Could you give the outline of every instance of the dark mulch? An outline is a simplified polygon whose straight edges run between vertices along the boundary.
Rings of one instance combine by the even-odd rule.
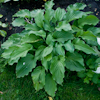
[[[6,38],[12,34],[16,33],[21,32],[22,29],[17,27],[15,28],[13,28],[11,24],[12,20],[12,15],[13,15],[18,11],[21,9],[27,9],[31,10],[39,8],[43,8],[43,6],[45,2],[43,0],[39,0],[35,1],[36,0],[30,0],[30,2],[24,2],[26,1],[22,2],[21,1],[19,2],[11,2],[0,4],[0,14],[3,14],[4,17],[1,19],[0,20],[1,21],[5,23],[8,23],[8,27],[3,29],[4,30],[6,30],[8,35],[7,36]],[[85,2],[83,3],[87,4],[87,8],[86,6],[85,11],[92,11],[94,14],[95,15],[100,19],[100,0],[54,0],[55,4],[54,9],[58,8],[56,7],[67,8],[68,5],[73,4],[77,2]],[[4,38],[0,36],[0,40],[1,40]],[[100,23],[97,25],[100,26]],[[0,29],[2,29],[1,26]]]
[[[42,8],[42,4],[43,6],[44,2],[40,0],[37,1],[31,0],[31,2],[27,3],[29,2],[10,2],[4,3],[0,5],[0,14],[4,15],[3,16],[2,20],[1,18],[0,21],[1,21],[5,23],[8,23],[8,27],[6,28],[1,28],[0,26],[0,29],[2,29],[7,31],[7,37],[6,38],[12,34],[16,33],[21,32],[22,29],[17,27],[13,28],[11,24],[12,20],[12,16],[18,11],[22,9],[27,9],[31,10],[39,8]],[[0,40],[1,40],[4,38],[0,36]]]

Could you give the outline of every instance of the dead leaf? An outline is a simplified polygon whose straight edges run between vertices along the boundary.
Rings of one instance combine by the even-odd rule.
[[[95,14],[98,15],[98,13]]]
[[[3,94],[2,90],[1,92],[0,90],[0,94]]]
[[[41,6],[44,7],[44,5]]]
[[[100,87],[98,87],[99,92],[100,91]]]
[[[95,11],[96,13],[97,9],[96,7],[94,11]]]
[[[93,85],[93,83],[90,84]]]
[[[13,27],[9,27],[9,30],[13,29],[11,28]]]
[[[48,0],[43,0],[45,2]]]
[[[19,12],[21,10],[19,7]]]
[[[5,22],[6,21],[9,19],[5,18]]]
[[[47,97],[50,99],[48,100],[53,100],[52,97]]]

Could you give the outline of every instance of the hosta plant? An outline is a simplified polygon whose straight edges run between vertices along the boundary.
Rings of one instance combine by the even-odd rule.
[[[91,12],[85,12],[81,11],[87,6],[85,4],[77,3],[73,5],[69,5],[66,9],[57,8],[56,10],[51,9],[54,5],[53,0],[52,0],[45,3],[45,9],[38,9],[31,11],[30,11],[26,9],[18,11],[13,17],[17,17],[12,23],[13,27],[18,27],[23,26],[24,30],[20,33],[17,33],[12,35],[2,44],[2,48],[5,49],[5,50],[2,55],[3,58],[7,59],[9,65],[14,65],[12,64],[17,63],[16,68],[16,74],[17,78],[23,77],[28,74],[31,73],[32,81],[33,79],[34,88],[38,91],[44,88],[44,89],[50,96],[54,97],[57,90],[57,84],[58,84],[62,85],[64,77],[65,77],[65,71],[76,71],[80,77],[83,76],[90,79],[90,81],[92,80],[94,73],[92,70],[96,70],[99,64],[99,59],[100,54],[99,50],[100,48],[97,41],[97,37],[99,37],[100,32],[100,28],[95,27],[99,21],[99,20],[96,16],[92,15],[91,14],[90,16]],[[86,75],[83,74],[86,73]],[[92,72],[92,77],[91,75]]]

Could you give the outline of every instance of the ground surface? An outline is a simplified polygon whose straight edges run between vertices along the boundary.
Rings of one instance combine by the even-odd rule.
[[[23,78],[17,78],[16,80],[15,70],[14,66],[9,66],[9,67],[7,66],[6,70],[1,74],[0,75],[0,100],[49,100],[48,97],[49,97],[44,90],[39,90],[41,91],[36,92],[33,86],[32,79],[31,81],[31,76],[29,75],[30,76],[26,76]],[[76,73],[70,73],[69,76],[66,72],[63,84],[63,86],[58,85],[57,88],[57,90],[55,98],[52,99],[55,100],[100,100],[100,91],[97,90],[97,86],[94,84],[90,85],[92,84],[84,84],[81,79],[76,78],[74,77],[76,76],[72,75]]]

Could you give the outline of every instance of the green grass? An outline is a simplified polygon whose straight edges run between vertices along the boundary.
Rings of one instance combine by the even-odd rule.
[[[14,69],[16,69],[12,67],[8,67],[3,73],[0,73],[0,91],[4,92],[2,93],[4,94],[0,94],[0,100],[49,100],[48,97],[48,96],[44,90],[40,90],[39,92],[36,92],[33,86],[33,84],[30,76],[27,76],[23,78],[17,79],[15,73]],[[95,85],[90,85],[90,84],[88,85],[83,83],[82,80],[81,80],[77,78],[75,80],[75,76],[72,77],[70,74],[67,78],[67,75],[64,80],[63,86],[58,86],[58,92],[57,90],[56,95],[54,99],[55,100],[100,100],[100,93],[97,89],[97,86]]]

